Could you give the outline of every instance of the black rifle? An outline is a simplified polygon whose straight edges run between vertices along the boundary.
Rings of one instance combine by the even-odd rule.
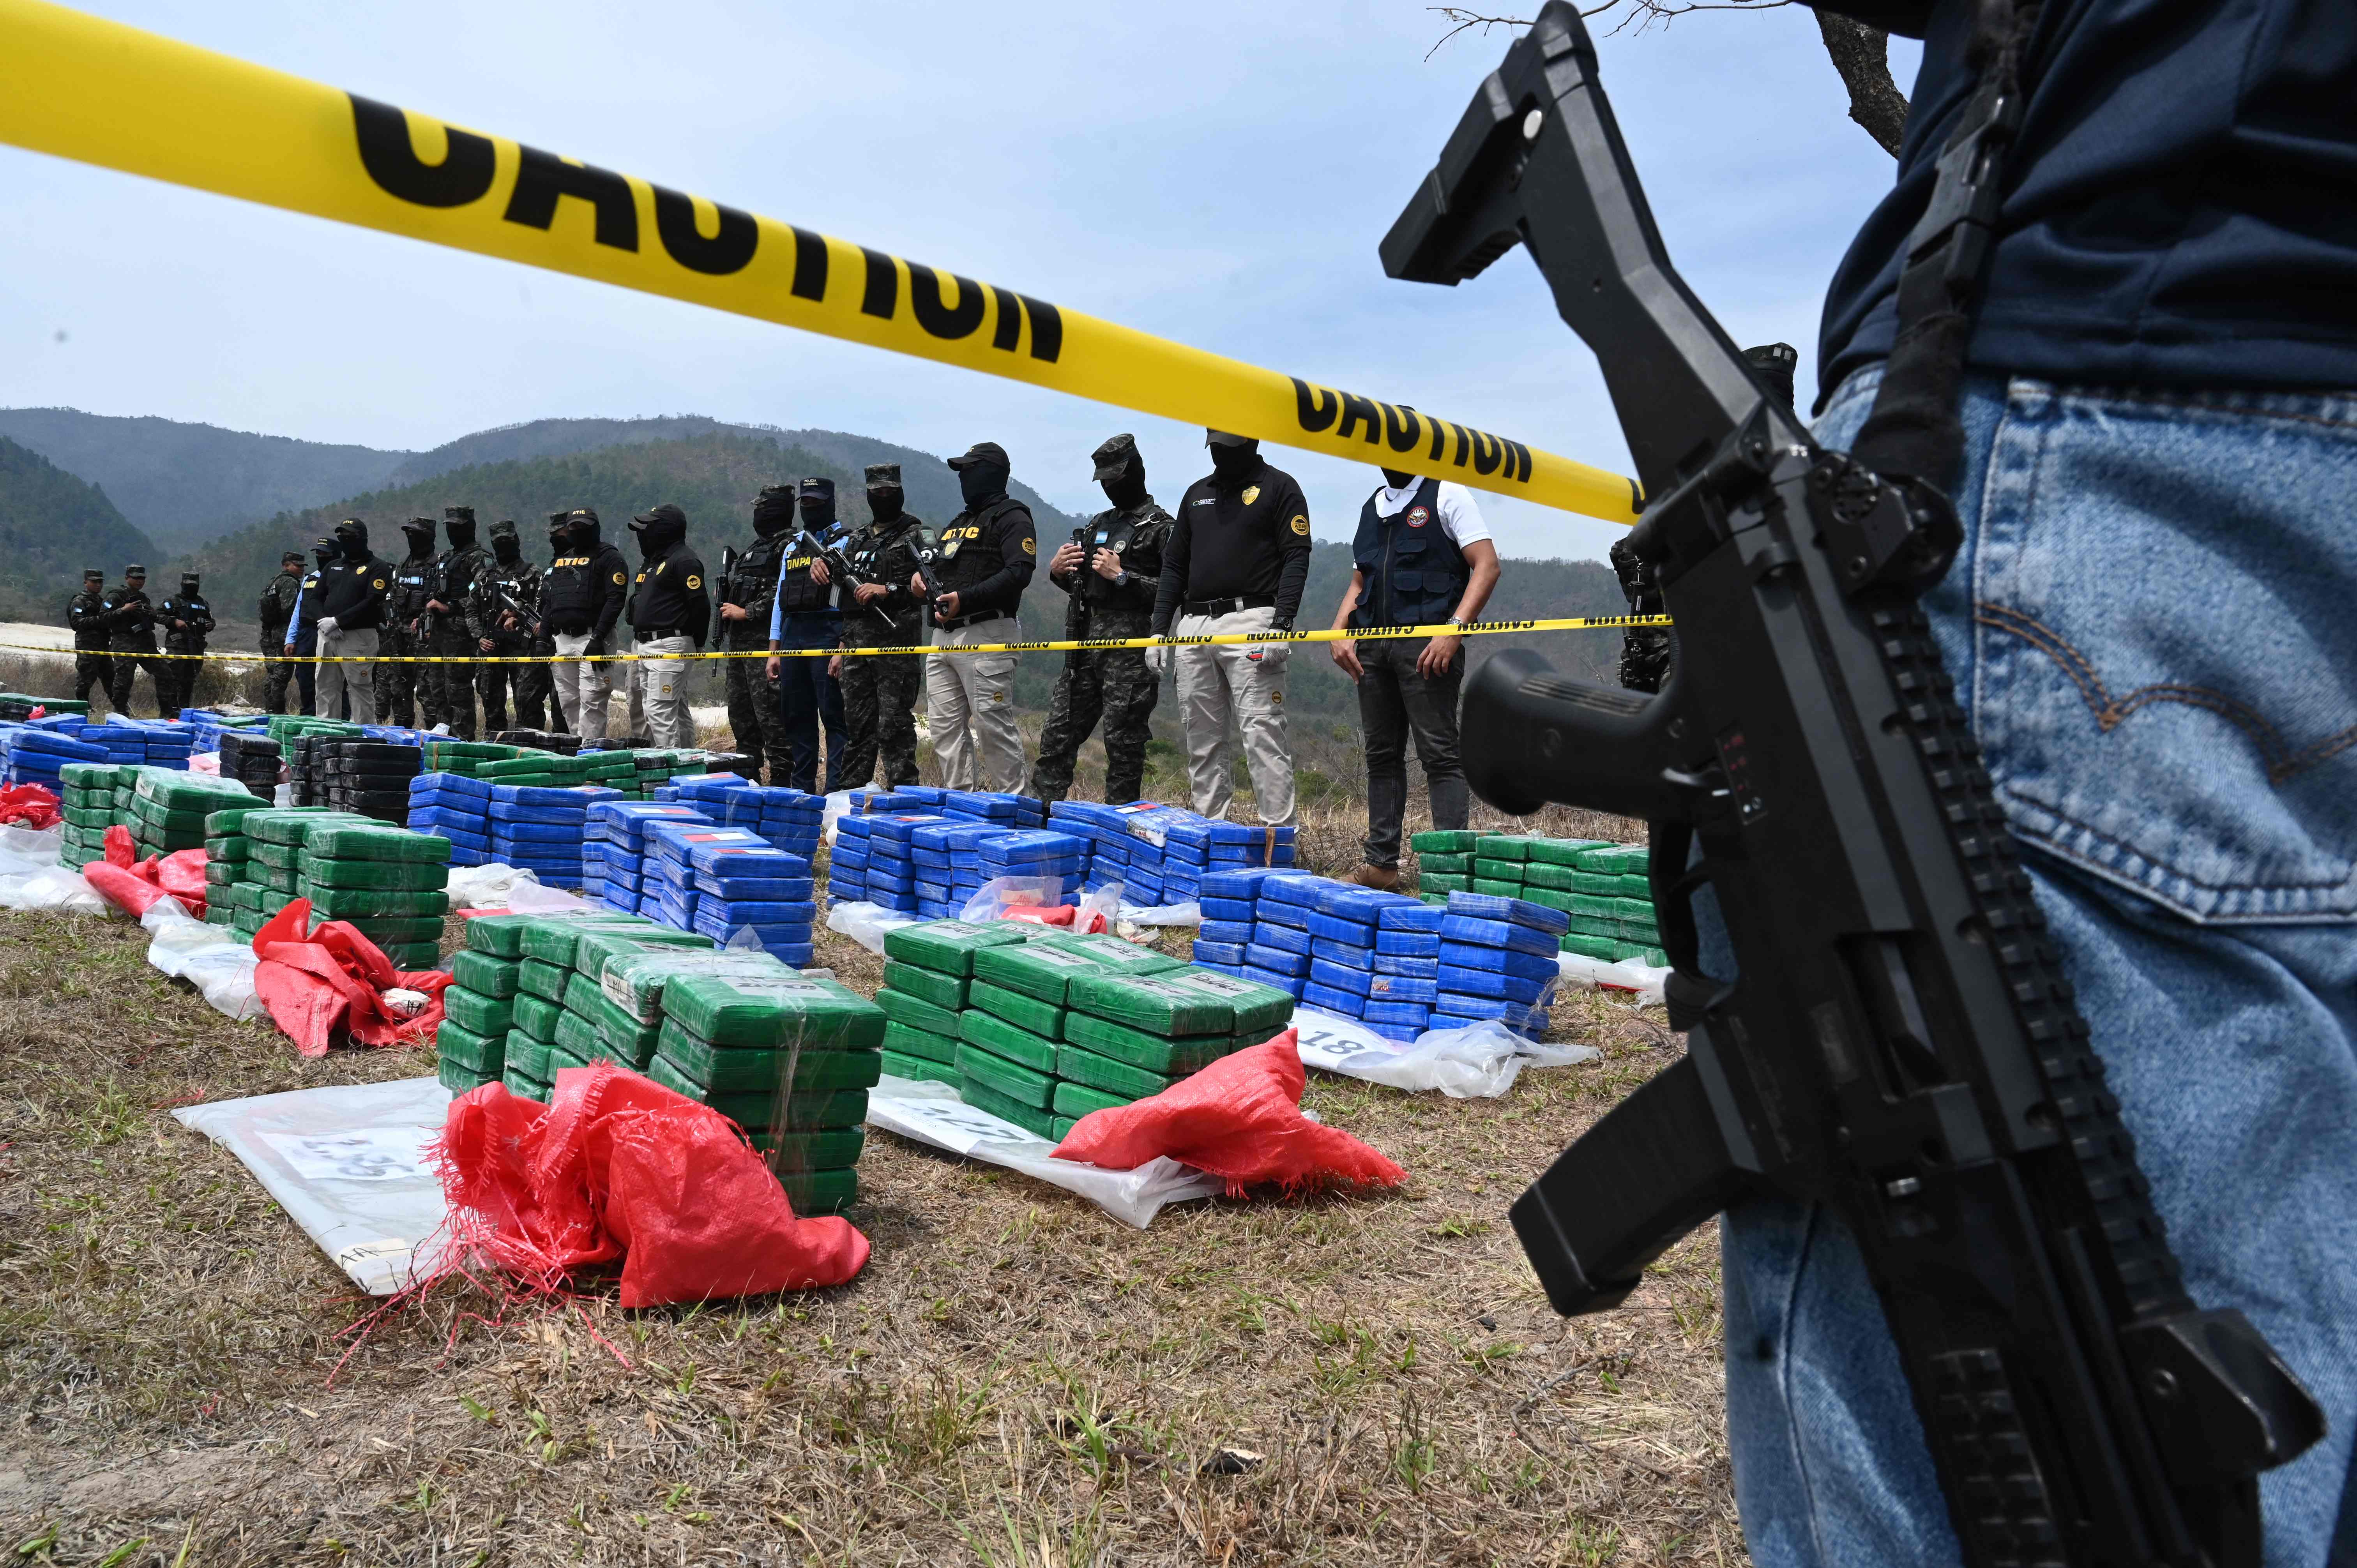
[[[1517,1233],[1557,1311],[1581,1314],[1622,1302],[1649,1262],[1712,1214],[1757,1192],[1827,1205],[1857,1237],[1899,1348],[1967,1563],[2253,1566],[2261,1560],[2256,1476],[2314,1444],[2324,1424],[2316,1404],[2239,1310],[2194,1306],[2052,947],[1917,597],[1947,570],[1961,533],[1946,498],[1921,482],[1887,479],[1821,447],[1761,383],[1670,264],[1598,79],[1595,51],[1576,9],[1555,0],[1485,83],[1381,251],[1392,276],[1455,285],[1523,242],[1549,283],[1561,316],[1598,355],[1649,500],[1630,545],[1653,565],[1680,634],[1678,662],[1657,696],[1567,680],[1526,650],[1496,654],[1467,687],[1463,724],[1469,779],[1485,800],[1516,813],[1555,800],[1648,819],[1674,1026],[1688,1029],[1687,1052],[1583,1135],[1512,1207]],[[1691,894],[1708,882],[1740,966],[1731,983],[1704,976]]]
[[[1082,550],[1082,556],[1070,588],[1065,626],[1065,639],[1079,640],[1086,638],[1089,622],[1087,600],[1088,577],[1092,571],[1087,545],[1088,525],[1084,523],[1073,530],[1071,543]],[[1068,650],[1065,657],[1068,666],[1082,664],[1089,656],[1085,650]]]
[[[941,601],[945,596],[938,588],[931,568],[937,558],[938,545],[927,542],[913,550],[912,554],[916,566],[916,575],[923,591],[923,613],[920,618],[920,629],[938,625],[938,611]]]

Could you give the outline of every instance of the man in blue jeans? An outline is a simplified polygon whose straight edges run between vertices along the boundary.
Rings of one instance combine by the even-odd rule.
[[[2310,0],[2257,0],[2237,8],[2128,0],[2048,0],[2025,51],[2026,109],[1963,392],[1964,462],[1953,488],[1966,542],[1927,606],[2196,1302],[2244,1310],[2325,1409],[2325,1440],[2260,1480],[2269,1568],[2357,1563],[2357,1496],[2349,1484],[2357,1416],[2357,7]],[[1723,1221],[1728,1420],[1737,1489],[1753,1560],[1763,1568],[1953,1563],[1959,1553],[1896,1353],[1852,1239],[1822,1209],[1756,1200]],[[1926,38],[1896,188],[1869,219],[1833,283],[1823,327],[1820,440],[1846,449],[1869,412],[1893,336],[1893,282],[1940,152],[1973,85],[1967,5],[1845,0],[1825,6]]]

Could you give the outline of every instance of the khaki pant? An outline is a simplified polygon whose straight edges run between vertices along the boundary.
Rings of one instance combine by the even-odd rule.
[[[928,655],[925,683],[928,723],[946,788],[1013,793],[1021,789],[1027,767],[1012,697],[1017,654],[953,655],[936,652]],[[1021,639],[1017,618],[1003,617],[954,630],[935,629],[932,645],[937,648],[1009,642]]]
[[[374,686],[374,662],[320,663],[316,682],[316,697],[318,713],[332,716],[338,712],[339,699],[349,693],[351,723],[367,725],[377,723]],[[317,639],[317,653],[323,659],[334,657],[371,660],[378,652],[378,631],[373,628],[351,629],[339,628],[333,632],[321,631]]]
[[[630,693],[630,734],[638,734],[641,709],[654,746],[682,748],[694,746],[694,727],[683,691],[687,662],[684,656],[694,650],[693,639],[683,634],[673,637],[634,641],[633,651],[642,656],[631,668]]]
[[[1272,824],[1292,823],[1296,814],[1295,785],[1284,703],[1284,673],[1289,645],[1234,645],[1174,648],[1193,810],[1213,819],[1225,817],[1232,797],[1226,733],[1232,716],[1239,736],[1262,822]],[[1266,631],[1274,622],[1274,610],[1264,607],[1216,616],[1179,616],[1173,628],[1174,636],[1187,637]]]
[[[556,697],[570,732],[582,738],[602,740],[607,737],[608,701],[612,691],[610,666],[607,661],[582,657],[591,642],[590,636],[556,633],[553,638],[558,658],[551,669]]]

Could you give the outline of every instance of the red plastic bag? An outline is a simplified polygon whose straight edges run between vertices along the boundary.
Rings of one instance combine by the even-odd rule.
[[[1162,1155],[1225,1179],[1232,1197],[1255,1184],[1275,1182],[1289,1191],[1329,1185],[1394,1186],[1405,1178],[1402,1166],[1347,1133],[1308,1120],[1298,1108],[1307,1079],[1291,1029],[1267,1042],[1222,1058],[1152,1098],[1089,1113],[1060,1141],[1055,1155],[1114,1169],[1134,1169]]]
[[[119,825],[108,829],[105,838],[105,859],[84,867],[84,880],[109,902],[138,918],[143,917],[159,897],[175,897],[192,916],[201,918],[206,911],[205,850],[194,849],[138,862],[128,830]]]
[[[0,788],[0,825],[39,830],[58,825],[61,819],[59,796],[43,786],[28,783]]]
[[[868,1239],[840,1217],[797,1219],[782,1188],[737,1127],[723,1116],[623,1068],[603,1061],[558,1070],[551,1103],[543,1108],[494,1082],[455,1099],[435,1150],[452,1218],[455,1257],[472,1247],[535,1285],[554,1290],[575,1268],[621,1260],[619,1305],[630,1308],[836,1285],[855,1277],[870,1255]]]
[[[1071,927],[1077,909],[1071,905],[1059,905],[1051,907],[1033,906],[1017,906],[1007,908],[1002,914],[1002,919],[1035,923],[1055,927]]]
[[[310,901],[297,898],[258,930],[251,944],[259,961],[254,972],[255,990],[274,1021],[307,1058],[325,1055],[339,1033],[359,1046],[421,1045],[430,1039],[444,1013],[441,993],[453,979],[440,971],[397,972],[375,943],[349,923],[329,920],[307,935],[311,915]],[[429,1004],[414,1017],[403,1017],[385,1007],[382,993],[395,987],[426,993]]]

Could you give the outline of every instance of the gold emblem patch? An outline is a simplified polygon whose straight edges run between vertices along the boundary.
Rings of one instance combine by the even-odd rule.
[[[372,581],[372,588],[376,591],[383,591],[387,585],[386,580],[381,578]]]
[[[686,586],[691,589],[697,589],[702,587],[702,581],[700,577],[694,575],[690,575],[686,579]]]
[[[623,584],[625,580],[624,574],[618,572],[613,575],[612,581],[615,585],[619,585]]]
[[[1310,531],[1306,515],[1297,514],[1290,520],[1290,529],[1297,535],[1307,537]]]
[[[1027,538],[1022,542],[1024,553],[1028,555],[1036,555],[1036,542],[1034,539]]]
[[[1257,499],[1261,491],[1260,487],[1254,485],[1246,488],[1241,494],[1241,501],[1247,506],[1253,504]]]

